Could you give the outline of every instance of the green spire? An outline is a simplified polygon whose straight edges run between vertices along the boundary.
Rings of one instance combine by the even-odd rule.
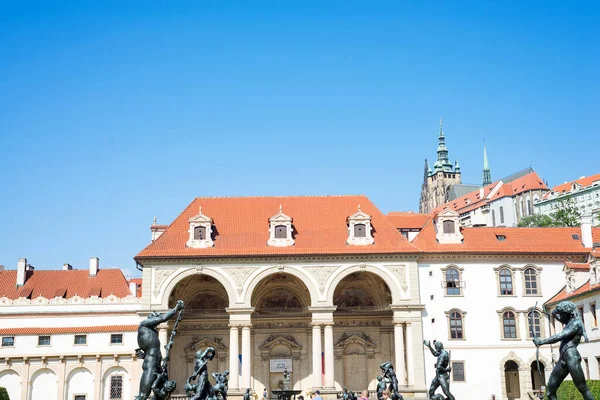
[[[438,155],[438,159],[434,165],[434,172],[442,171],[449,172],[453,172],[452,164],[449,160],[448,155],[448,150],[445,144],[445,138],[444,134],[443,129],[442,119],[440,117],[440,123],[439,138],[438,136],[439,143],[437,151]]]
[[[491,173],[488,160],[486,148],[485,143],[484,146],[484,155],[483,176],[483,180],[482,185],[484,186],[488,185],[492,183],[491,178]]]

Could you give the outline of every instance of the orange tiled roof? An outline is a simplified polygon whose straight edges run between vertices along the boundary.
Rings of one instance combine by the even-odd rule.
[[[432,216],[428,214],[415,213],[411,212],[389,212],[386,216],[394,226],[398,229],[418,229],[422,228],[425,224]]]
[[[136,284],[136,297],[140,298],[142,295],[142,278],[132,278],[128,280],[130,281],[128,282],[132,282]]]
[[[110,333],[123,332],[136,331],[138,327],[137,325],[110,325],[106,326],[98,326],[76,327],[37,327],[15,328],[6,328],[0,329],[0,335],[40,335],[61,334],[84,333],[97,333],[112,332]]]
[[[588,281],[575,290],[574,292],[567,294],[566,290],[566,286],[557,294],[545,303],[545,305],[553,304],[558,302],[589,293],[600,290],[600,284],[594,285],[592,286],[589,279]]]
[[[99,270],[97,276],[90,276],[89,270],[41,270],[27,271],[27,279],[23,287],[16,287],[17,270],[6,270],[0,271],[0,297],[6,297],[13,300],[22,297],[34,299],[40,296],[50,299],[58,295],[68,299],[76,295],[86,298],[93,294],[99,295],[102,299],[112,294],[120,298],[125,297],[130,294],[128,283],[120,269],[113,269]]]
[[[366,196],[360,195],[351,196],[312,196],[264,197],[197,198],[184,210],[157,240],[149,245],[136,256],[137,260],[151,257],[204,257],[227,256],[287,255],[393,253],[415,253],[419,251],[403,237],[392,224]],[[189,226],[188,219],[198,214],[200,205],[204,214],[212,219],[217,233],[214,237],[214,248],[186,248]],[[347,217],[357,212],[359,203],[362,211],[370,215],[375,243],[371,245],[362,246],[346,245],[348,236]],[[293,219],[295,245],[287,247],[276,247],[266,245],[269,238],[269,218],[278,213],[280,204],[284,213]]]
[[[577,263],[565,261],[565,266],[569,268],[569,269],[583,271],[589,271],[590,267],[590,263]]]
[[[596,181],[600,180],[600,174],[596,174],[591,176],[564,183],[556,186],[552,188],[551,192],[559,193],[563,193],[571,191],[573,183],[577,183],[584,187],[590,186]],[[547,198],[550,193],[548,193],[543,196],[543,198]]]
[[[412,243],[425,253],[458,253],[497,254],[512,253],[535,254],[577,254],[583,256],[589,254],[590,250],[583,247],[580,237],[581,233],[580,228],[535,228],[489,227],[461,228],[464,239],[462,244],[441,244],[437,242],[435,229],[433,221],[429,221]],[[593,234],[594,238],[600,238],[600,228],[593,228]],[[500,236],[504,236],[504,240],[499,240]],[[575,240],[573,235],[577,235]]]
[[[503,183],[490,199],[487,198],[500,181],[497,181],[483,187],[483,192],[479,189],[432,209],[432,213],[436,214],[442,212],[444,209],[449,208],[460,213],[471,211],[493,201],[509,196],[514,196],[527,191],[538,189],[547,189],[547,187],[535,171],[533,171],[509,183]]]

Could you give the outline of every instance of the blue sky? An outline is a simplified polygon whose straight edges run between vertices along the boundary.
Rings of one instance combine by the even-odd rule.
[[[38,268],[58,268],[66,262],[85,269],[91,256],[101,257],[101,267],[120,267],[135,274],[133,256],[149,242],[152,217],[168,224],[195,196],[351,194],[367,194],[382,211],[417,210],[425,158],[435,161],[439,120],[442,116],[451,160],[459,159],[465,183],[481,182],[482,148],[485,137],[494,180],[531,165],[551,185],[600,172],[597,162],[600,115],[600,7],[597,2],[460,2],[270,1],[106,2],[20,2],[0,7],[0,264],[15,269],[18,257],[25,257]]]

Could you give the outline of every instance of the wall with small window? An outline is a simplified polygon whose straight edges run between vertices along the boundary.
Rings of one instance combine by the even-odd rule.
[[[489,222],[488,226],[500,226],[513,227],[517,225],[517,217],[516,219],[512,198],[508,197],[502,198],[488,203],[490,207]],[[494,215],[495,219],[495,224],[493,224],[492,215]]]

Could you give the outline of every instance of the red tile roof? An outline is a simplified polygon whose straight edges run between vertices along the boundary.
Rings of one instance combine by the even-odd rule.
[[[137,260],[152,257],[196,257],[278,255],[356,254],[391,253],[415,253],[419,251],[403,237],[392,224],[366,196],[360,195],[351,196],[313,196],[265,197],[196,198],[175,220],[159,238],[144,249],[136,256]],[[188,219],[197,215],[200,205],[204,214],[212,219],[217,233],[214,237],[214,246],[210,248],[186,248],[189,226]],[[370,215],[375,244],[363,246],[345,244],[348,237],[347,217],[356,213],[359,203],[362,211]],[[293,219],[295,245],[287,247],[276,247],[266,245],[269,238],[269,218],[278,213],[280,204],[284,213]]]
[[[132,282],[136,284],[136,297],[140,298],[142,295],[142,278],[132,278],[128,281],[131,282]]]
[[[589,271],[590,267],[590,263],[577,263],[565,261],[565,266],[569,268],[569,269],[583,271]]]
[[[591,176],[564,183],[556,186],[552,188],[551,192],[559,193],[563,193],[571,191],[573,183],[577,183],[584,187],[590,186],[596,181],[600,180],[600,174],[596,174]],[[549,193],[544,196],[545,199],[549,194]]]
[[[580,228],[524,228],[502,227],[487,227],[461,228],[464,239],[462,244],[441,244],[437,242],[435,229],[433,221],[429,221],[412,243],[425,253],[462,253],[495,254],[515,253],[528,254],[576,254],[584,256],[590,253],[590,249],[584,248],[580,238]],[[593,238],[600,238],[600,228],[593,228]],[[578,235],[576,240],[573,235]]]
[[[386,216],[391,223],[398,229],[418,229],[422,228],[425,224],[432,216],[428,214],[424,214],[409,212],[389,212]]]
[[[130,294],[127,282],[121,270],[113,269],[99,270],[97,276],[90,276],[89,270],[41,270],[27,271],[27,280],[22,287],[16,287],[17,270],[6,270],[0,271],[0,297],[6,297],[13,300],[22,297],[34,299],[40,296],[50,299],[55,297],[56,293],[64,293],[63,297],[68,299],[76,295],[86,298],[94,294],[104,298],[112,294],[120,298],[125,297]]]
[[[4,328],[0,329],[0,335],[40,335],[61,334],[84,333],[100,333],[109,332],[114,333],[136,331],[139,325],[110,325],[108,326],[98,326],[76,327],[37,327],[15,328]]]
[[[583,295],[600,290],[600,284],[591,285],[589,280],[573,292],[568,294],[566,292],[566,286],[557,294],[545,303],[545,305],[555,304],[563,300],[571,299],[578,296]]]
[[[495,193],[489,199],[487,198],[500,181],[493,182],[493,183],[483,187],[483,192],[479,189],[469,193],[445,204],[438,206],[432,210],[432,214],[441,213],[444,209],[449,208],[460,213],[471,211],[488,203],[504,197],[517,195],[526,191],[541,189],[548,189],[540,177],[533,171],[508,183],[503,183]]]

